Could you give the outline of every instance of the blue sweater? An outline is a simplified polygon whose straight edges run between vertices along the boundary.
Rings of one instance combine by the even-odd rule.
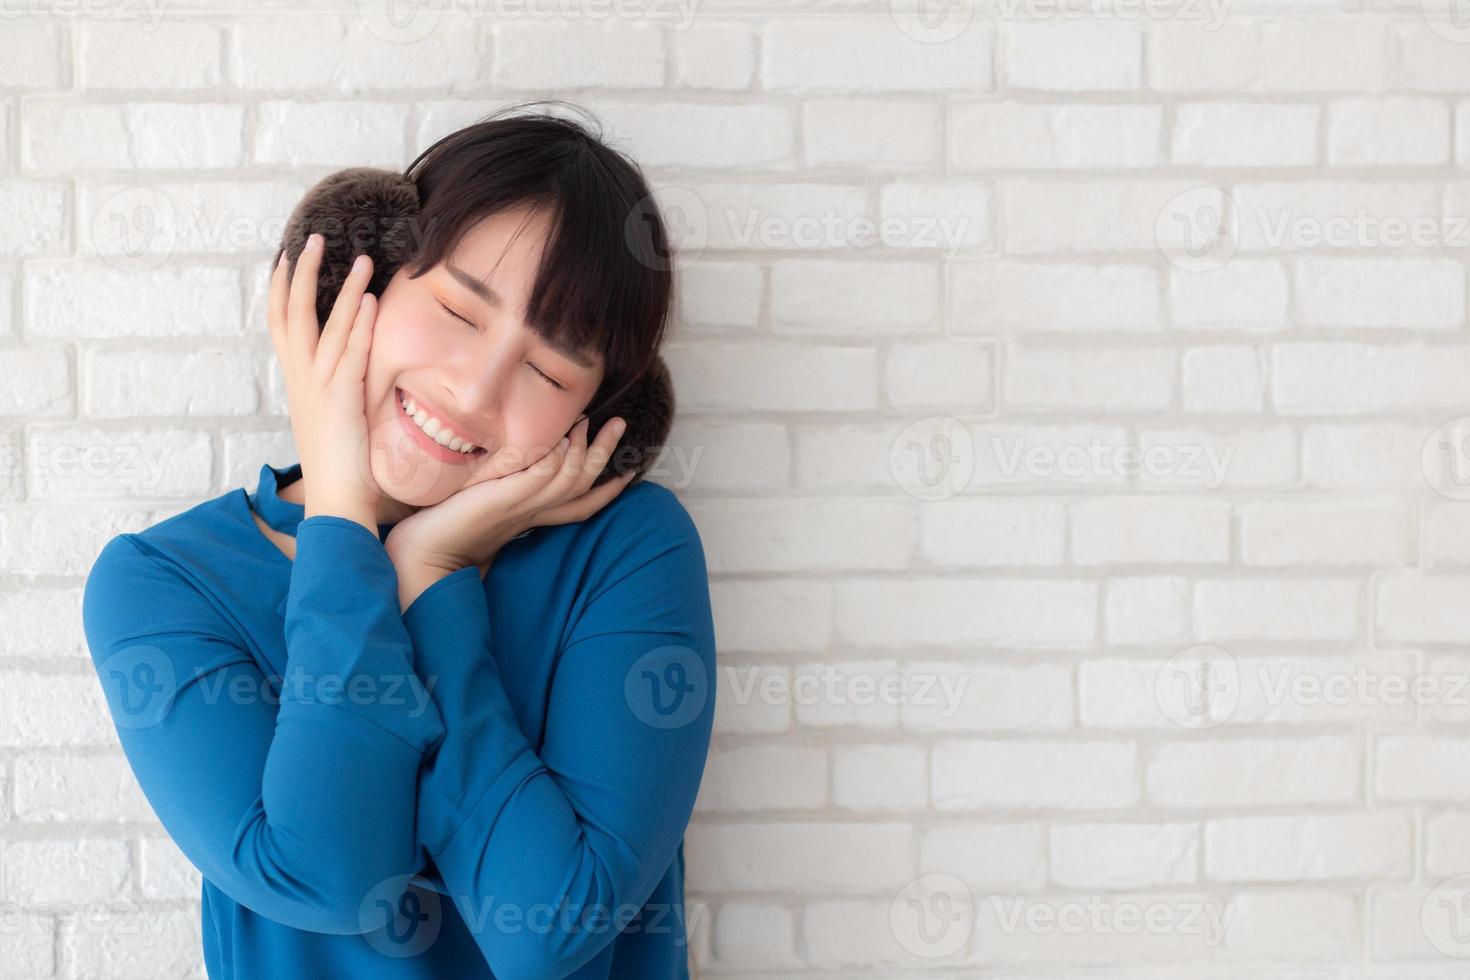
[[[484,580],[473,565],[437,581],[400,612],[395,571],[378,535],[343,517],[303,518],[303,507],[276,494],[302,471],[298,463],[282,469],[264,465],[254,494],[238,488],[145,529],[108,540],[86,580],[84,630],[126,756],[153,809],[180,849],[201,872],[204,955],[211,980],[271,978],[623,978],[647,980],[688,977],[682,840],[702,774],[714,711],[715,643],[704,554],[694,524],[671,490],[640,480],[587,521],[535,529],[501,549]],[[260,532],[252,508],[273,528],[297,537],[294,563]]]

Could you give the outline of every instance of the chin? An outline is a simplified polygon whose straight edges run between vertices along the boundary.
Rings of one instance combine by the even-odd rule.
[[[468,460],[450,454],[441,447],[427,445],[427,440],[397,406],[394,398],[393,403],[380,413],[370,432],[369,463],[372,477],[383,494],[406,505],[425,507],[441,502],[463,487],[469,476]]]
[[[412,507],[429,507],[446,499],[464,486],[466,478],[463,467],[448,467],[441,463],[415,456],[410,448],[406,453],[401,447],[392,447],[376,442],[370,452],[370,465],[374,481],[385,496]]]

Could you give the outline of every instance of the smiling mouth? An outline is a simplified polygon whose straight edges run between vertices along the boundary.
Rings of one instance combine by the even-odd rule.
[[[487,453],[486,449],[466,440],[445,423],[434,416],[421,406],[409,395],[400,388],[395,388],[395,395],[400,409],[420,430],[428,438],[449,451],[471,457]]]

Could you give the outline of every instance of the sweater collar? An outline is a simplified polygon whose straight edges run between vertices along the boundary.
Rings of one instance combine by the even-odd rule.
[[[261,466],[256,492],[248,495],[251,509],[258,513],[268,526],[277,531],[294,537],[297,533],[297,527],[304,516],[304,505],[280,497],[278,491],[301,477],[302,467],[300,461],[285,467],[276,468],[267,463]],[[386,540],[389,531],[396,523],[378,524],[379,540]]]

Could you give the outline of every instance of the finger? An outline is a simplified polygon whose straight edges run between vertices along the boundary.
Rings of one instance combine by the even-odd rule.
[[[308,364],[313,361],[320,333],[316,312],[317,280],[324,244],[322,235],[313,232],[297,261],[290,287],[287,324],[288,345],[295,357]]]
[[[271,275],[268,303],[267,317],[271,341],[278,358],[284,359],[285,350],[284,341],[285,334],[287,287],[289,280],[288,263],[290,258],[283,248],[281,255]]]
[[[560,460],[552,477],[541,489],[531,504],[537,509],[548,508],[576,495],[574,491],[581,477],[582,461],[586,451],[586,433],[589,421],[585,418],[575,425],[564,440],[565,446],[559,450]]]
[[[534,520],[537,525],[562,524],[585,520],[600,510],[617,497],[636,474],[636,470],[609,480],[601,486],[561,504],[548,508],[537,513]]]
[[[367,255],[359,255],[338,296],[331,314],[318,342],[316,364],[325,376],[331,376],[335,371],[337,363],[347,342],[349,331],[354,328],[365,304],[366,286],[372,276],[372,261]],[[345,307],[348,302],[353,303],[350,310]]]
[[[471,458],[469,464],[470,473],[466,485],[504,478],[526,470],[557,449],[556,445],[544,447],[534,447],[529,450],[523,450],[514,446],[503,447],[495,452]]]
[[[571,430],[569,434],[570,441],[564,457],[562,469],[558,476],[558,484],[564,484],[568,491],[580,479],[588,449],[587,433],[590,425],[590,419],[584,416]]]
[[[578,493],[584,493],[589,489],[606,467],[618,442],[626,430],[626,421],[620,417],[614,417],[601,427],[598,435],[586,455],[581,476],[577,488]]]
[[[615,417],[601,427],[597,436],[583,454],[576,474],[571,487],[565,495],[570,498],[575,498],[590,490],[598,477],[606,467],[617,439],[621,434],[616,428],[622,419]]]
[[[346,337],[345,347],[335,366],[332,379],[339,383],[354,383],[361,384],[365,377],[377,309],[376,297],[366,293],[361,299],[359,310]]]

